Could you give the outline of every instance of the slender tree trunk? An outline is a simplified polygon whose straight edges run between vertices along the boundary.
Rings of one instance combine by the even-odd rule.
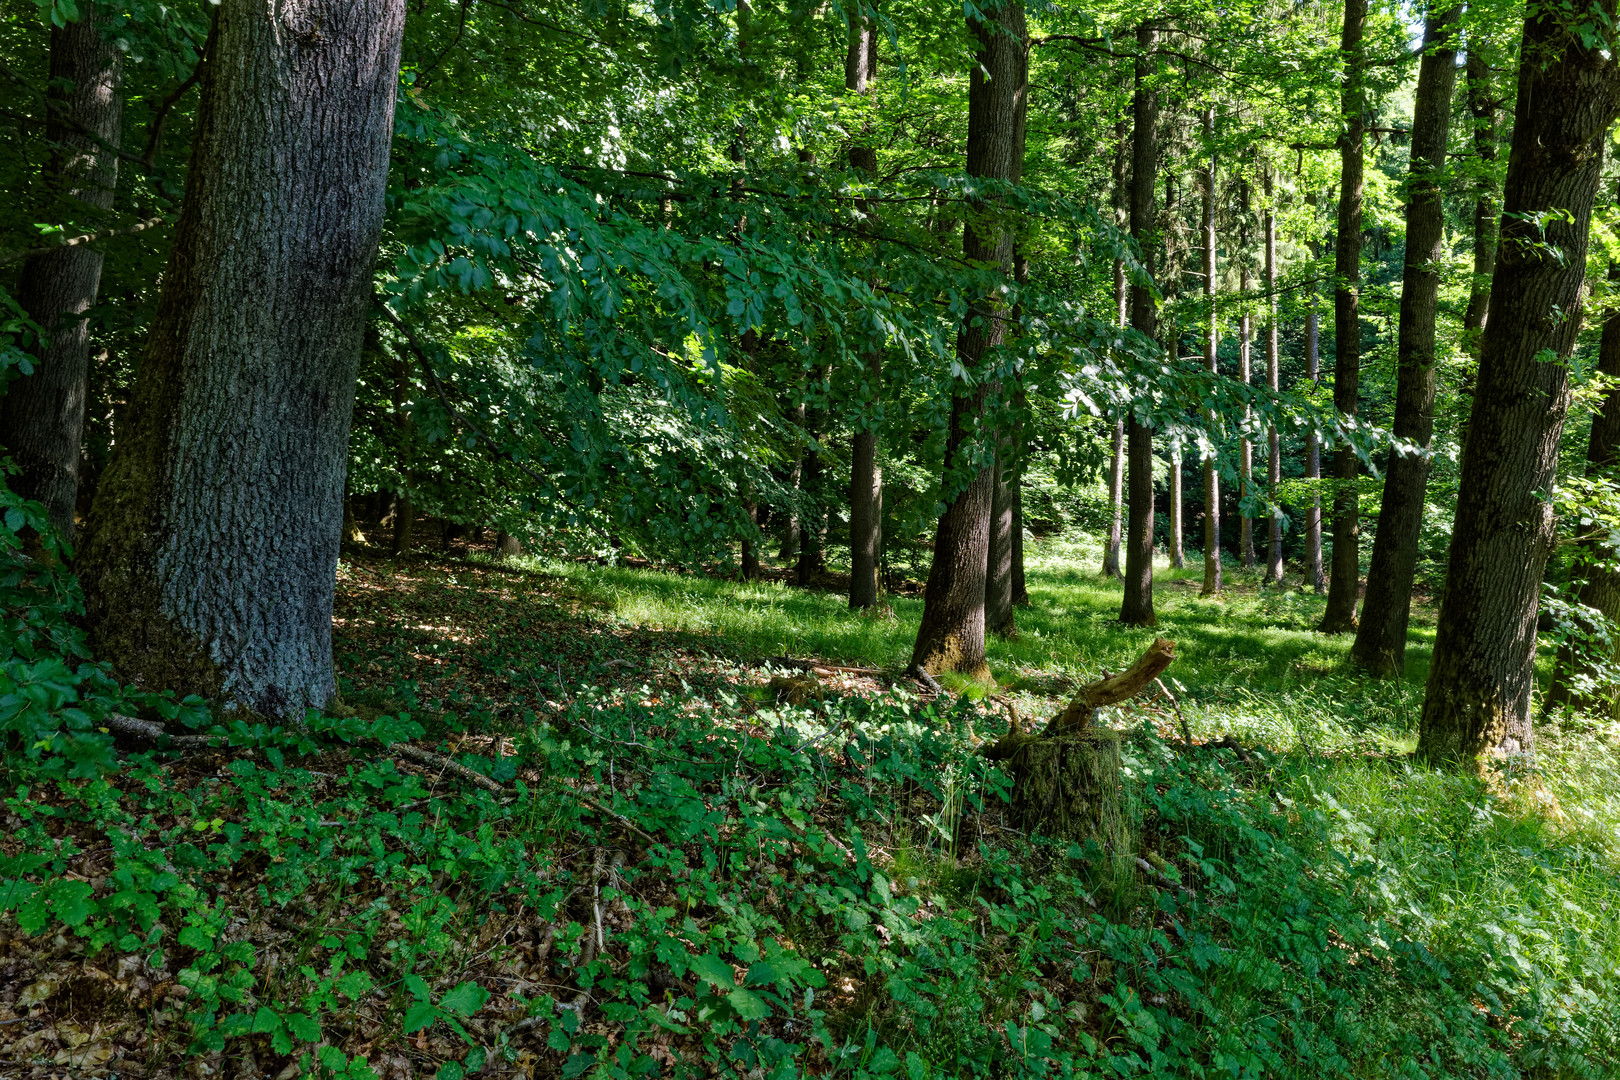
[[[1028,592],[1024,561],[1024,517],[1022,509],[1022,478],[1023,470],[1021,465],[1013,477],[1013,563],[1012,578],[1013,602],[1015,606],[1026,607],[1030,605],[1030,597]]]
[[[1499,213],[1494,171],[1501,131],[1502,102],[1493,85],[1489,63],[1476,45],[1470,41],[1466,62],[1466,100],[1472,123],[1473,144],[1480,171],[1473,217],[1473,275],[1463,323],[1465,348],[1477,359],[1479,338],[1488,314],[1492,276],[1496,259]]]
[[[402,479],[400,488],[396,494],[392,549],[394,555],[409,555],[413,545],[415,509],[412,496],[414,445],[414,424],[408,407],[410,387],[409,368],[403,359],[396,358],[393,394],[393,418],[399,442],[397,446],[398,466]]]
[[[1586,628],[1597,637],[1608,635],[1607,664],[1598,663],[1598,657],[1584,650],[1579,654],[1567,643],[1560,647],[1546,701],[1548,714],[1565,707],[1578,712],[1600,711],[1605,719],[1620,719],[1620,696],[1606,667],[1620,664],[1620,635],[1615,634],[1614,625],[1620,618],[1620,555],[1607,528],[1583,529],[1578,566],[1584,577],[1577,592],[1578,604],[1596,613],[1604,622]],[[1611,381],[1598,412],[1594,415],[1588,441],[1587,476],[1614,479],[1615,466],[1620,463],[1620,377],[1620,308],[1611,309],[1604,323],[1599,349],[1598,372]],[[1620,283],[1620,263],[1611,262],[1608,277],[1612,285]]]
[[[1120,622],[1130,626],[1152,626],[1156,623],[1152,593],[1154,513],[1152,428],[1133,412],[1126,424],[1128,463],[1128,531]],[[1132,151],[1129,220],[1132,237],[1139,247],[1145,270],[1152,275],[1156,242],[1153,232],[1156,185],[1159,152],[1157,142],[1158,107],[1156,90],[1151,82],[1158,33],[1148,21],[1138,26],[1134,78]],[[1130,289],[1130,325],[1150,340],[1157,331],[1157,310],[1149,283],[1133,282]]]
[[[1013,613],[1013,537],[1014,517],[1012,473],[1016,467],[1015,451],[1011,436],[998,439],[998,448],[993,469],[990,527],[987,549],[985,620],[987,631],[1003,637],[1017,636]]]
[[[1590,220],[1608,130],[1620,111],[1620,73],[1613,58],[1582,44],[1554,9],[1531,9],[1525,23],[1516,112],[1503,201],[1500,247],[1492,285],[1492,313],[1485,327],[1468,443],[1464,453],[1446,586],[1422,715],[1418,753],[1431,761],[1465,761],[1490,753],[1528,753],[1533,749],[1530,706],[1539,594],[1555,531],[1552,504],[1547,498],[1570,397],[1567,358],[1577,335]],[[1594,12],[1613,23],[1616,0],[1599,0]]]
[[[1304,583],[1319,595],[1325,592],[1326,586],[1323,563],[1321,497],[1317,486],[1312,484],[1310,505],[1305,509],[1305,564]],[[1307,376],[1314,388],[1320,386],[1320,322],[1317,291],[1313,285],[1309,290],[1306,323],[1306,342]],[[1306,433],[1306,450],[1305,475],[1309,481],[1321,480],[1320,440],[1314,428]],[[1314,239],[1311,243],[1313,265],[1320,259],[1319,245]]]
[[[1358,412],[1360,361],[1359,268],[1361,255],[1364,182],[1365,74],[1363,37],[1368,0],[1345,0],[1341,50],[1344,78],[1341,100],[1342,130],[1340,135],[1341,173],[1335,257],[1335,333],[1334,406],[1343,416],[1352,417]],[[1341,444],[1334,453],[1333,543],[1326,609],[1318,630],[1332,635],[1355,630],[1360,583],[1359,507],[1356,485],[1360,461],[1351,446]]]
[[[856,416],[851,448],[851,581],[849,602],[851,608],[865,608],[876,604],[879,592],[879,566],[882,546],[881,529],[882,474],[878,452],[877,427],[882,401],[882,353],[874,349],[864,355],[866,386],[873,407],[870,416],[863,410]],[[870,75],[873,69],[874,27],[869,17],[856,17],[851,20],[845,70],[845,90],[852,95],[865,95],[869,90]],[[876,172],[876,149],[859,139],[852,141],[848,155],[851,168],[869,176]]]
[[[1454,34],[1461,15],[1460,6],[1430,7],[1426,20],[1425,47],[1415,98],[1406,212],[1406,247],[1397,344],[1397,380],[1393,435],[1416,448],[1412,454],[1390,453],[1361,620],[1350,655],[1355,663],[1379,678],[1397,677],[1404,672],[1405,648],[1430,463],[1429,453],[1436,391],[1436,329],[1441,265],[1445,257],[1442,193],[1452,98],[1456,79]]]
[[[1268,167],[1265,177],[1266,212],[1264,226],[1265,240],[1264,269],[1267,304],[1266,370],[1268,387],[1275,396],[1280,390],[1280,360],[1278,306],[1277,296],[1276,221],[1272,175]],[[1281,461],[1279,432],[1274,423],[1268,426],[1268,492],[1273,508],[1269,518],[1266,570],[1264,580],[1268,583],[1281,583],[1285,575],[1283,555],[1283,522],[1279,499],[1281,476]]]
[[[1185,568],[1183,507],[1184,467],[1181,443],[1173,435],[1169,455],[1168,500],[1168,526],[1170,537],[1169,563],[1172,569],[1181,569]]]
[[[42,502],[53,526],[66,541],[73,542],[89,358],[88,312],[98,295],[103,256],[95,247],[80,244],[29,257],[24,264],[17,300],[47,334],[35,372],[14,381],[0,400],[0,439],[22,471],[8,482],[18,495]],[[103,39],[96,7],[85,3],[78,20],[51,30],[46,138],[51,147],[45,178],[64,215],[94,231],[100,215],[112,207],[115,192],[122,117],[121,50]]]
[[[1125,459],[1125,422],[1119,419],[1113,426],[1109,478],[1109,492],[1111,512],[1110,525],[1102,571],[1103,576],[1111,578],[1121,578],[1120,549],[1122,541]]]
[[[1208,318],[1205,339],[1205,365],[1212,375],[1218,371],[1219,330],[1216,297],[1217,258],[1214,209],[1215,205],[1216,164],[1214,154],[1214,108],[1205,111],[1204,130],[1209,158],[1203,177],[1202,206],[1203,286]],[[1205,454],[1203,462],[1204,536],[1204,571],[1201,595],[1208,596],[1219,594],[1223,587],[1221,551],[1221,492],[1214,449]],[[1205,412],[1205,423],[1213,438],[1217,419],[1214,409]]]
[[[808,389],[801,389],[799,398],[788,412],[787,419],[794,429],[796,437],[793,462],[790,468],[787,485],[793,492],[794,503],[784,518],[782,541],[778,554],[778,561],[783,562],[797,558],[799,550],[803,499],[805,449],[803,440],[807,417],[805,397]]]
[[[404,0],[315,1],[284,9],[224,0],[202,79],[202,93],[181,215],[134,396],[131,428],[99,485],[81,568],[94,647],[129,681],[217,698],[260,715],[294,721],[333,697],[331,619],[352,402],[382,220],[404,13]]]
[[[970,474],[968,485],[950,498],[938,526],[922,615],[911,666],[932,672],[951,670],[982,678],[989,674],[985,658],[985,589],[994,462],[983,463],[978,429],[984,418],[988,383],[983,382],[954,396],[946,452],[946,490],[949,495],[953,475]],[[972,21],[979,48],[970,78],[967,170],[970,175],[1007,181],[1017,177],[1023,150],[1020,144],[1027,93],[1027,32],[1022,5],[1015,2],[999,5],[990,21]],[[995,205],[980,205],[964,227],[963,254],[969,262],[1011,269],[1014,234]],[[978,377],[986,354],[1000,347],[1005,324],[995,295],[978,298],[958,337],[957,356],[962,368]]]
[[[758,517],[758,504],[753,499],[743,501],[744,512],[753,530],[750,534],[744,536],[741,542],[740,561],[739,570],[743,581],[754,581],[760,577],[760,566],[757,541]]]
[[[807,409],[808,444],[804,452],[801,491],[800,544],[796,572],[797,584],[808,588],[825,569],[825,552],[824,541],[827,513],[823,498],[823,461],[819,442],[824,436],[824,409]],[[811,384],[821,384],[825,372],[818,368],[811,373]]]
[[[1249,181],[1245,178],[1240,181],[1240,246],[1243,252],[1240,265],[1240,288],[1244,305],[1239,324],[1239,380],[1246,385],[1250,382],[1252,367],[1252,343],[1253,325],[1248,294],[1252,284],[1248,258],[1250,199]],[[1252,416],[1249,406],[1245,403],[1239,445],[1239,490],[1238,509],[1240,524],[1240,555],[1243,567],[1251,570],[1257,565],[1253,521],[1243,506],[1253,495],[1253,443],[1247,434]]]

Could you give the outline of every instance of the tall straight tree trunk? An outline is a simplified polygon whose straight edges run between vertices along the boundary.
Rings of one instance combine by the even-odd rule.
[[[1359,269],[1362,243],[1362,215],[1364,190],[1365,72],[1363,37],[1368,0],[1345,0],[1341,52],[1344,67],[1340,134],[1341,172],[1335,255],[1335,333],[1334,406],[1343,415],[1350,418],[1358,412],[1360,361]],[[1334,453],[1333,544],[1326,608],[1318,630],[1331,635],[1355,630],[1360,583],[1359,506],[1356,485],[1360,459],[1349,445],[1340,445]]]
[[[1305,511],[1305,564],[1304,583],[1320,596],[1326,589],[1323,560],[1321,498],[1317,487],[1313,483],[1310,504]],[[1307,301],[1306,341],[1307,376],[1313,388],[1320,386],[1320,317],[1318,307],[1318,294],[1313,284],[1309,289]],[[1306,434],[1306,451],[1305,474],[1308,480],[1316,481],[1321,479],[1320,439],[1313,426]],[[1320,259],[1320,245],[1314,239],[1310,244],[1314,266]]]
[[[1620,695],[1603,667],[1620,662],[1620,635],[1613,635],[1612,625],[1620,618],[1620,556],[1607,529],[1586,530],[1580,541],[1580,565],[1584,576],[1577,593],[1578,604],[1595,612],[1609,625],[1589,628],[1611,634],[1604,665],[1593,654],[1578,654],[1568,643],[1560,647],[1546,701],[1548,713],[1565,707],[1579,712],[1600,711],[1605,719],[1620,719]],[[1588,441],[1587,476],[1615,479],[1615,466],[1620,463],[1620,391],[1614,388],[1620,381],[1620,309],[1611,309],[1604,323],[1600,341],[1598,371],[1611,382],[1598,412],[1594,415]],[[1611,285],[1620,284],[1620,263],[1611,263],[1608,275]]]
[[[103,253],[85,244],[30,256],[24,264],[17,301],[48,335],[34,373],[14,381],[0,400],[0,438],[22,472],[9,482],[18,495],[43,503],[53,527],[70,543],[73,539],[89,358],[88,311],[97,301]],[[122,117],[121,50],[103,39],[96,7],[86,2],[78,20],[51,30],[46,138],[51,147],[44,179],[64,216],[84,226],[80,231],[96,232],[98,214],[111,209],[115,192]]]
[[[382,222],[404,12],[403,0],[314,1],[290,8],[224,0],[202,79],[202,94],[180,220],[135,391],[131,424],[98,488],[81,565],[93,645],[128,681],[212,697],[263,716],[298,721],[307,707],[325,707],[334,693],[331,620],[353,395]]]
[[[778,560],[782,562],[797,558],[799,549],[803,499],[804,462],[805,458],[804,437],[807,415],[805,396],[808,392],[807,388],[799,391],[799,398],[788,411],[787,418],[795,430],[797,438],[794,449],[794,457],[789,472],[787,485],[793,492],[794,503],[784,520],[782,542],[778,554]]]
[[[825,569],[825,550],[824,543],[827,514],[822,491],[824,466],[820,442],[824,435],[825,410],[821,408],[806,408],[807,442],[804,452],[801,481],[800,543],[796,571],[797,585],[808,588]],[[824,369],[817,367],[810,372],[810,383],[818,388],[825,378]]]
[[[1280,391],[1280,361],[1278,303],[1277,299],[1276,218],[1272,175],[1269,168],[1265,172],[1264,270],[1267,305],[1266,368],[1267,385],[1274,396]],[[1264,580],[1269,583],[1282,583],[1285,573],[1283,554],[1283,521],[1278,498],[1281,479],[1280,436],[1277,428],[1273,422],[1268,427],[1268,497],[1273,507],[1269,520],[1266,567]]]
[[[398,438],[397,453],[402,482],[396,496],[391,550],[394,555],[408,555],[413,547],[415,508],[412,497],[413,476],[414,424],[407,406],[410,392],[409,368],[403,358],[396,357],[393,396],[393,418]]]
[[[1020,421],[1002,421],[995,434],[995,457],[992,473],[992,499],[987,554],[985,621],[987,630],[1005,638],[1016,637],[1014,614],[1013,561],[1018,549],[1014,543],[1015,501],[1022,458],[1022,433]],[[1023,153],[1025,146],[1025,112],[1020,108],[1014,137],[1015,157],[1011,179],[1013,183],[1021,182]],[[1015,244],[1012,258],[1014,281],[1021,291],[1029,282],[1028,256]],[[1022,384],[1022,371],[1019,363],[1009,376],[1016,413],[1021,413],[1025,400]],[[1011,311],[1011,322],[1021,336],[1023,309],[1020,303]],[[999,380],[992,386],[992,396],[1006,400],[1007,380]]]
[[[1215,205],[1216,164],[1214,154],[1214,108],[1209,106],[1204,115],[1204,132],[1208,157],[1202,187],[1203,286],[1208,320],[1205,330],[1205,365],[1212,375],[1218,371],[1219,330],[1216,297],[1217,258],[1214,209]],[[1219,475],[1213,449],[1204,455],[1203,465],[1204,531],[1204,571],[1201,595],[1210,596],[1220,593],[1223,587],[1221,549],[1221,500]],[[1208,409],[1204,418],[1212,437],[1217,419],[1214,409]]]
[[[1252,370],[1252,346],[1253,322],[1248,294],[1252,284],[1248,258],[1250,199],[1249,180],[1245,177],[1240,182],[1240,246],[1243,252],[1240,268],[1240,292],[1244,298],[1239,323],[1239,380],[1246,385],[1250,382]],[[1243,509],[1245,502],[1253,495],[1253,444],[1248,434],[1252,412],[1245,403],[1239,445],[1239,489],[1240,555],[1243,568],[1252,570],[1256,564],[1253,520]]]
[[[1415,447],[1415,454],[1390,453],[1361,619],[1350,655],[1355,663],[1379,678],[1396,677],[1403,673],[1412,586],[1415,576],[1430,460],[1427,453],[1432,435],[1436,385],[1436,328],[1441,264],[1445,256],[1442,197],[1451,106],[1456,77],[1454,36],[1462,11],[1456,5],[1428,10],[1425,29],[1425,54],[1421,63],[1414,105],[1406,211],[1406,247],[1397,344],[1397,380],[1393,435]]]
[[[1498,154],[1502,115],[1502,103],[1494,88],[1488,61],[1474,43],[1470,41],[1465,66],[1467,107],[1472,119],[1473,144],[1480,173],[1478,180],[1473,219],[1473,275],[1463,323],[1465,348],[1477,359],[1479,338],[1488,314],[1492,275],[1496,259],[1498,228],[1497,190],[1493,173]]]
[[[1028,607],[1030,603],[1025,569],[1024,526],[1024,516],[1022,506],[1022,467],[1013,480],[1013,555],[1012,584],[1013,602],[1015,606]]]
[[[1152,626],[1156,623],[1152,593],[1154,513],[1152,427],[1133,412],[1126,422],[1128,465],[1128,531],[1120,622],[1130,626]],[[1129,217],[1131,236],[1139,247],[1146,274],[1153,274],[1155,246],[1154,207],[1159,152],[1157,142],[1158,107],[1156,90],[1151,83],[1158,32],[1146,21],[1138,27],[1134,77],[1132,152]],[[1149,280],[1132,282],[1130,289],[1130,326],[1151,340],[1157,331],[1157,310]]]
[[[984,603],[994,462],[983,463],[981,439],[988,387],[981,370],[986,353],[999,348],[1004,335],[1003,310],[996,295],[979,297],[959,333],[956,352],[960,365],[976,382],[954,394],[946,450],[946,491],[949,495],[953,477],[967,473],[972,479],[949,499],[937,529],[922,618],[910,666],[931,672],[954,671],[986,677]],[[972,21],[978,47],[970,78],[967,171],[974,176],[1010,182],[1016,176],[1022,152],[1019,142],[1027,92],[1027,29],[1020,3],[1004,3],[994,10],[993,21]],[[997,206],[981,204],[972,208],[963,235],[964,257],[970,262],[1010,270],[1014,235]]]
[[[850,607],[858,609],[872,606],[878,601],[881,548],[882,473],[878,454],[877,427],[882,397],[882,352],[874,348],[863,356],[867,386],[873,407],[871,416],[862,411],[856,418],[851,447],[851,511],[850,516],[851,564]],[[871,18],[858,16],[851,19],[845,69],[845,90],[856,96],[868,94],[873,67],[874,27]],[[848,153],[850,168],[870,177],[877,172],[876,150],[861,139],[854,139]]]
[[[1168,483],[1168,527],[1170,539],[1168,557],[1170,568],[1178,570],[1185,568],[1184,485],[1182,443],[1179,435],[1172,435],[1168,454],[1170,463]],[[1176,297],[1180,267],[1177,252],[1173,249],[1174,229],[1167,224],[1164,248],[1164,300],[1167,308]],[[1167,354],[1175,360],[1180,356],[1180,329],[1168,314],[1163,323],[1161,342]],[[1174,215],[1177,204],[1174,170],[1165,175],[1165,215]]]
[[[1117,419],[1114,424],[1111,447],[1109,482],[1111,517],[1101,574],[1109,578],[1122,578],[1121,557],[1123,518],[1125,452],[1125,420]],[[1128,228],[1130,200],[1130,151],[1127,122],[1122,118],[1115,124],[1115,146],[1113,204],[1114,224],[1121,229]],[[1129,325],[1130,311],[1130,292],[1122,258],[1113,260],[1114,293],[1117,325],[1123,329]]]
[[[1109,494],[1111,513],[1107,547],[1101,573],[1110,579],[1123,577],[1120,562],[1120,550],[1122,539],[1125,463],[1125,421],[1119,419],[1113,424],[1109,477]]]
[[[1446,586],[1421,720],[1418,754],[1432,761],[1467,761],[1489,753],[1529,753],[1533,747],[1530,706],[1539,594],[1555,531],[1552,503],[1547,499],[1571,394],[1566,359],[1577,335],[1590,220],[1608,129],[1620,111],[1620,73],[1613,58],[1585,45],[1555,9],[1531,9],[1525,21],[1516,112],[1504,193],[1500,246],[1492,287],[1492,311],[1484,331],[1468,442],[1463,457]],[[1593,12],[1613,23],[1617,0],[1599,0]]]
[[[1183,517],[1184,497],[1184,465],[1181,441],[1172,435],[1169,454],[1168,501],[1168,527],[1170,538],[1169,562],[1172,569],[1183,569],[1185,565],[1184,543],[1185,529]]]

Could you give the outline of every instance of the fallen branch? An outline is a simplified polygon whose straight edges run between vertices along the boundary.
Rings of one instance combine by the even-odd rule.
[[[841,665],[817,661],[803,661],[784,656],[772,656],[761,662],[803,671],[809,671],[821,674],[829,674],[834,672],[875,676],[885,674],[881,669]]]
[[[1046,726],[1044,737],[1055,737],[1092,726],[1096,710],[1133,698],[1150,684],[1158,683],[1158,678],[1174,659],[1174,642],[1159,637],[1129,669],[1116,675],[1109,676],[1080,688],[1065,709]]]
[[[153,742],[158,742],[166,738],[170,747],[178,749],[206,749],[224,741],[222,737],[206,735],[178,735],[169,733],[158,723],[110,712],[102,721],[102,725],[110,731]]]

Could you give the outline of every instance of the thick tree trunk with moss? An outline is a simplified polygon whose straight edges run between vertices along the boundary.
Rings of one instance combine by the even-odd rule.
[[[311,3],[283,9],[223,0],[211,57],[205,62],[192,161],[174,244],[134,396],[131,426],[100,484],[81,563],[93,644],[124,678],[152,688],[202,694],[266,717],[294,720],[333,697],[331,619],[353,394],[382,221],[404,10],[403,0]]]
[[[14,381],[0,400],[0,440],[22,471],[9,482],[17,494],[43,503],[54,528],[69,542],[73,541],[89,357],[88,311],[97,301],[103,254],[90,245],[76,245],[29,257],[24,264],[16,300],[47,334],[35,372]],[[122,114],[121,51],[103,38],[95,7],[84,4],[79,20],[51,30],[46,138],[51,148],[44,179],[63,217],[74,222],[81,233],[97,231],[101,214],[112,207],[116,184]]]
[[[1503,200],[1502,239],[1492,285],[1492,311],[1482,337],[1478,379],[1463,458],[1447,577],[1421,722],[1418,754],[1431,761],[1472,761],[1486,754],[1528,753],[1533,747],[1530,706],[1538,608],[1543,574],[1556,532],[1549,491],[1570,399],[1567,358],[1577,335],[1591,214],[1608,131],[1620,110],[1620,75],[1613,57],[1585,45],[1552,10],[1530,12],[1525,23],[1517,106]],[[1612,22],[1616,0],[1602,0],[1593,7]]]
[[[974,387],[959,390],[953,398],[946,452],[946,492],[956,489],[939,521],[921,623],[910,664],[930,672],[955,671],[981,677],[989,673],[985,660],[985,591],[994,461],[985,462],[980,429],[985,416],[988,383],[980,381]],[[993,11],[994,22],[973,22],[978,48],[970,79],[967,168],[970,175],[1006,181],[1017,177],[1023,149],[1020,138],[1027,91],[1027,31],[1021,3],[1005,3]],[[957,339],[957,356],[962,368],[982,381],[984,356],[1004,339],[1006,312],[994,295],[977,299]],[[1014,237],[998,206],[975,205],[964,229],[963,252],[968,261],[1010,270]],[[970,476],[964,487],[952,478]]]
[[[1360,363],[1359,275],[1364,191],[1365,99],[1365,64],[1363,36],[1367,14],[1367,0],[1345,0],[1340,52],[1343,69],[1339,146],[1341,158],[1340,193],[1336,228],[1334,329],[1335,333],[1334,407],[1349,418],[1358,412]],[[1332,555],[1326,609],[1317,630],[1331,635],[1355,630],[1360,584],[1360,547],[1359,506],[1356,484],[1360,466],[1357,454],[1348,445],[1339,445],[1333,457],[1334,496],[1332,502]]]
[[[1153,565],[1154,509],[1152,428],[1133,413],[1126,421],[1128,465],[1128,525],[1120,622],[1130,626],[1152,626],[1155,622],[1153,598]],[[1131,235],[1139,247],[1146,273],[1153,274],[1155,249],[1154,208],[1159,151],[1157,141],[1158,107],[1156,90],[1151,83],[1157,31],[1146,21],[1138,28],[1134,78],[1132,150],[1129,219]],[[1157,307],[1149,284],[1138,280],[1130,285],[1130,325],[1150,340],[1157,333]]]
[[[1429,452],[1436,392],[1436,329],[1441,265],[1445,256],[1442,194],[1451,107],[1456,75],[1454,32],[1461,13],[1459,6],[1431,10],[1426,20],[1425,47],[1415,98],[1406,212],[1406,246],[1397,347],[1397,380],[1393,435],[1414,448],[1414,453],[1390,453],[1361,619],[1350,655],[1356,664],[1379,678],[1398,677],[1404,670],[1406,640],[1430,464]]]

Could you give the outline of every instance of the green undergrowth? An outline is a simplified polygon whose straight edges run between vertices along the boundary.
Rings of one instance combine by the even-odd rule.
[[[1430,772],[1380,748],[1411,736],[1411,692],[1296,670],[1307,643],[1280,660],[1255,654],[1253,680],[1221,678],[1217,634],[1185,650],[1184,713],[1197,738],[1232,732],[1255,750],[1178,750],[1158,735],[1162,714],[1121,714],[1132,853],[1023,837],[1006,813],[1007,776],[973,752],[998,712],[963,695],[926,702],[903,691],[828,694],[801,707],[760,704],[755,673],[720,662],[686,684],[642,652],[634,678],[610,679],[631,664],[621,633],[636,603],[671,612],[675,586],[689,586],[710,653],[740,655],[764,639],[720,636],[724,592],[697,579],[613,571],[504,575],[502,613],[521,611],[525,588],[559,597],[552,624],[520,615],[561,649],[572,618],[583,682],[560,670],[515,691],[516,665],[543,663],[500,632],[474,633],[445,612],[491,610],[468,591],[496,586],[452,566],[421,593],[436,611],[400,610],[397,625],[438,627],[471,643],[465,655],[394,646],[390,622],[370,615],[373,637],[345,636],[346,684],[359,715],[310,718],[307,732],[215,722],[197,708],[177,711],[173,730],[214,731],[220,745],[204,750],[122,749],[112,767],[89,775],[40,749],[53,714],[90,739],[104,684],[80,682],[75,703],[18,707],[31,692],[14,654],[0,700],[8,747],[0,869],[0,921],[11,992],[0,992],[4,1058],[121,1077],[178,1075],[189,1058],[225,1075],[676,1077],[1602,1077],[1620,1054],[1620,934],[1615,920],[1620,758],[1610,729],[1547,730],[1538,774],[1480,779]],[[1140,636],[1093,644],[1086,597],[1108,593],[1046,558],[1023,625],[1079,628],[1058,649],[1076,676],[1137,648]],[[462,699],[382,708],[413,664],[469,673]],[[56,625],[71,582],[62,594],[13,591],[38,625]],[[1258,597],[1237,631],[1284,646],[1298,629],[1253,629],[1272,598]],[[1190,644],[1202,609],[1176,595],[1163,606]],[[824,650],[796,636],[792,651],[863,661],[891,658]],[[485,782],[399,749],[430,747]]]

